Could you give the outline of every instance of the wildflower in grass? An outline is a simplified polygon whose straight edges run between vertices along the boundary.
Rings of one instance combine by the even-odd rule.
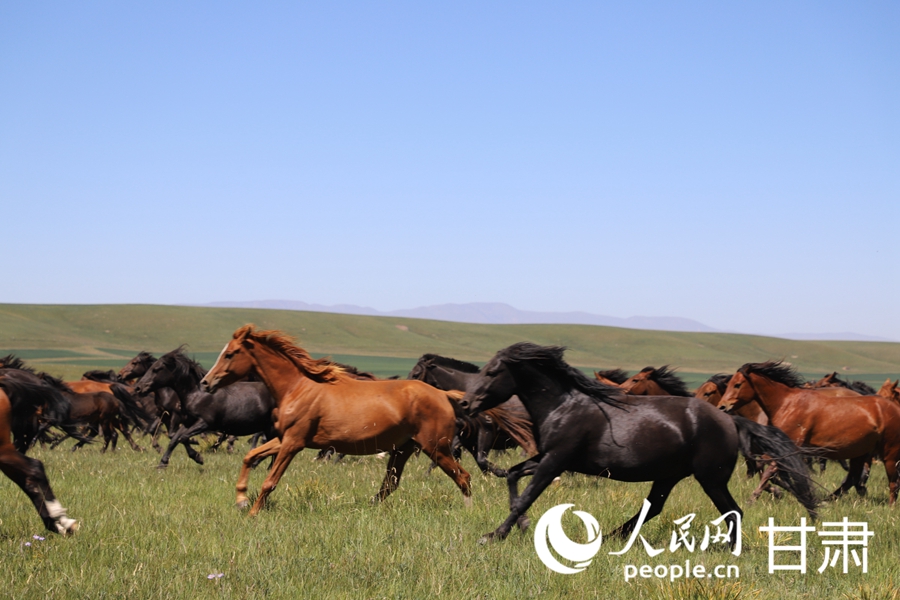
[[[24,546],[29,547],[32,545],[31,542],[25,542]]]
[[[33,535],[33,539],[39,541],[44,541],[45,539],[45,537],[37,535]]]
[[[211,580],[220,578],[224,576],[224,573],[215,573],[207,575],[209,576],[206,577]]]

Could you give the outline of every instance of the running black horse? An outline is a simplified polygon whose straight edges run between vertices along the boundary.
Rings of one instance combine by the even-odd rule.
[[[512,398],[498,406],[475,415],[468,415],[456,404],[457,430],[452,446],[454,457],[459,460],[462,448],[469,450],[483,474],[489,472],[499,477],[507,477],[507,471],[498,467],[488,460],[489,450],[503,450],[520,447],[529,455],[537,454],[531,421],[527,411],[517,398]],[[478,378],[479,367],[470,363],[434,354],[424,354],[408,375],[408,379],[417,379],[445,391],[466,391],[469,385]]]
[[[177,444],[187,445],[191,437],[210,430],[236,436],[252,435],[262,431],[272,440],[275,435],[271,414],[276,405],[264,383],[254,382],[238,382],[220,389],[213,394],[200,390],[199,383],[207,373],[201,365],[184,354],[181,347],[160,357],[135,385],[135,393],[146,394],[157,389],[167,387],[175,391],[179,398],[182,412],[181,417],[186,424],[176,431],[160,461],[158,468],[165,468]]]
[[[778,457],[782,486],[792,492],[814,517],[816,507],[806,466],[796,446],[781,431],[726,414],[695,398],[677,397],[627,396],[620,390],[590,379],[563,361],[564,348],[522,342],[499,351],[481,371],[478,379],[460,403],[472,413],[483,411],[517,394],[532,416],[539,454],[509,470],[510,515],[498,528],[480,540],[505,539],[516,522],[523,530],[527,525],[526,511],[554,478],[569,470],[628,482],[652,481],[647,521],[660,513],[671,490],[680,480],[693,475],[733,529],[742,511],[727,489],[739,450]],[[639,522],[641,512],[613,531],[613,535],[628,536]],[[525,475],[534,475],[522,495],[518,496],[518,480]]]

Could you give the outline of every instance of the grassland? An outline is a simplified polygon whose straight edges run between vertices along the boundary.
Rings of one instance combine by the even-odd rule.
[[[103,455],[93,446],[80,451],[34,449],[32,455],[43,460],[56,493],[83,526],[75,537],[45,536],[32,506],[7,478],[0,479],[0,598],[422,598],[426,597],[483,598],[900,598],[894,586],[900,573],[897,511],[888,507],[884,469],[876,464],[866,499],[852,495],[822,507],[822,521],[863,520],[876,533],[869,546],[869,573],[816,572],[824,552],[813,535],[809,542],[809,573],[767,573],[767,539],[757,530],[771,515],[779,524],[797,525],[804,512],[794,500],[765,498],[752,506],[746,501],[755,483],[736,473],[730,487],[745,511],[743,553],[737,558],[722,549],[694,555],[667,552],[652,560],[638,545],[623,557],[606,554],[621,547],[621,541],[608,539],[589,568],[574,577],[552,573],[536,557],[531,536],[516,531],[503,543],[479,546],[476,540],[506,517],[506,489],[503,480],[481,476],[470,456],[462,462],[473,475],[475,505],[467,510],[458,491],[442,473],[426,474],[426,459],[411,460],[399,490],[381,506],[368,503],[383,477],[384,459],[349,456],[342,465],[313,463],[311,451],[302,453],[292,463],[267,510],[255,519],[232,507],[240,456],[205,451],[206,465],[194,465],[179,450],[167,471],[156,471],[157,455],[123,450]],[[587,326],[488,326],[416,320],[283,311],[152,306],[44,306],[0,305],[0,353],[16,352],[34,366],[73,378],[89,368],[118,368],[139,350],[165,351],[184,343],[208,367],[235,328],[247,322],[292,333],[310,350],[382,375],[405,374],[420,354],[434,352],[483,363],[499,348],[520,340],[569,346],[568,360],[585,368],[623,367],[632,371],[648,364],[675,364],[692,384],[713,372],[733,370],[744,362],[785,357],[806,374],[817,375],[836,369],[853,378],[875,383],[900,373],[900,344],[792,341],[751,336],[654,332]],[[593,514],[607,532],[638,510],[650,484],[629,484],[569,475],[540,498],[531,513],[535,520],[549,507],[566,502]],[[641,531],[654,547],[666,546],[678,518],[696,512],[694,534],[718,515],[695,481],[680,482],[661,516]],[[696,565],[737,564],[740,578],[693,580],[624,579],[625,564],[680,565],[688,558]],[[836,486],[844,472],[832,464],[821,480],[820,495]],[[567,533],[578,542],[579,522],[565,521]],[[512,452],[496,460],[508,466],[520,460]],[[251,479],[251,491],[260,488],[262,469]]]
[[[344,315],[293,311],[137,305],[6,305],[0,305],[0,352],[16,352],[39,367],[72,378],[91,368],[118,368],[139,350],[165,352],[183,343],[208,367],[236,327],[251,322],[263,328],[281,329],[297,337],[300,344],[317,355],[327,355],[382,375],[406,374],[417,358],[428,351],[476,362],[486,361],[499,349],[521,340],[568,346],[567,360],[584,368],[623,368],[634,371],[648,365],[669,364],[678,367],[692,385],[711,373],[733,371],[745,362],[782,358],[793,363],[802,373],[817,376],[836,370],[849,377],[879,384],[888,376],[900,377],[900,343],[795,341],[746,335],[649,331],[578,325],[479,325],[412,319]]]
[[[311,452],[301,453],[290,466],[268,509],[253,519],[232,506],[240,455],[205,452],[206,465],[194,465],[179,451],[167,471],[157,472],[155,454],[121,450],[101,455],[95,446],[76,452],[35,449],[32,455],[43,460],[59,498],[83,526],[73,538],[49,535],[41,542],[31,536],[45,534],[33,508],[9,480],[0,477],[0,597],[23,599],[66,598],[431,598],[760,598],[895,598],[900,540],[897,509],[888,508],[885,474],[877,464],[865,500],[852,495],[821,507],[821,521],[865,521],[875,533],[868,550],[869,572],[863,575],[852,563],[848,575],[833,569],[817,573],[824,551],[814,534],[808,541],[808,573],[768,573],[766,537],[757,530],[771,515],[780,525],[797,525],[805,513],[794,500],[764,498],[752,506],[746,501],[755,484],[736,472],[730,487],[745,511],[742,554],[736,558],[722,548],[689,554],[682,550],[649,558],[639,544],[622,557],[607,554],[623,547],[621,540],[605,539],[599,554],[584,572],[570,577],[553,573],[536,558],[532,535],[514,531],[505,542],[481,546],[476,541],[506,517],[506,490],[503,480],[481,476],[470,456],[462,464],[473,474],[475,506],[467,509],[454,485],[441,473],[426,474],[428,461],[422,456],[410,462],[399,490],[380,506],[368,503],[383,477],[384,460],[374,457],[349,457],[341,464],[313,463]],[[572,503],[596,517],[603,531],[608,532],[636,511],[650,484],[616,482],[569,474],[541,496],[530,514],[534,520],[555,504]],[[700,539],[704,526],[719,515],[693,479],[678,484],[662,515],[642,528],[642,533],[657,549],[668,545],[677,518],[697,513],[690,532]],[[638,578],[626,584],[624,566],[684,564],[685,560],[708,567],[728,563],[740,568],[740,578],[671,581]],[[844,473],[833,463],[819,480],[830,490]],[[583,543],[583,526],[574,518],[563,522],[570,537]],[[261,468],[251,479],[251,489],[257,491],[263,476]],[[509,466],[519,459],[511,453],[497,460]]]

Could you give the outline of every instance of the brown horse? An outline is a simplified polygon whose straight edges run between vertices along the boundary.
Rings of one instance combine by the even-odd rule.
[[[900,479],[897,468],[900,457],[900,407],[879,396],[839,397],[826,396],[816,390],[802,388],[803,380],[789,365],[773,361],[762,363],[746,363],[731,379],[718,407],[728,410],[756,401],[766,413],[771,424],[783,430],[798,446],[819,448],[823,457],[836,460],[847,459],[851,462],[848,475],[831,497],[840,496],[852,487],[860,485],[866,463],[876,454],[882,457],[889,482],[889,501],[892,506],[896,500]]]
[[[619,368],[612,369],[601,371],[595,371],[594,374],[596,380],[606,385],[617,387],[629,379],[629,376],[627,372]]]
[[[21,488],[32,501],[47,529],[52,532],[64,534],[73,533],[77,530],[78,523],[66,515],[66,511],[56,498],[50,486],[42,463],[17,451],[12,442],[12,422],[20,408],[18,399],[14,402],[6,393],[4,389],[0,388],[0,470]]]
[[[305,448],[322,449],[332,447],[339,453],[359,455],[391,451],[386,474],[379,492],[372,500],[383,500],[398,487],[405,463],[418,448],[424,451],[460,488],[468,505],[471,501],[470,476],[451,455],[451,447],[456,421],[450,398],[461,398],[463,394],[440,391],[422,382],[414,380],[361,381],[345,375],[343,370],[326,359],[314,359],[287,336],[277,331],[258,331],[250,324],[238,329],[220,354],[215,364],[201,382],[201,387],[210,392],[254,372],[265,382],[276,403],[272,416],[277,438],[251,451],[245,458],[237,486],[237,502],[240,507],[249,503],[246,493],[250,464],[277,451],[277,455],[250,513],[257,514],[297,453]]]
[[[900,404],[900,379],[893,383],[889,377],[876,394],[894,402]]]
[[[671,396],[692,397],[691,393],[683,382],[668,365],[657,368],[649,366],[645,368],[619,385],[628,395]]]

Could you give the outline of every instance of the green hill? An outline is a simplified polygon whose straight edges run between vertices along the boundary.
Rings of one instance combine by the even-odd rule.
[[[795,341],[748,335],[651,331],[580,325],[485,325],[387,317],[376,317],[293,311],[144,305],[1,305],[0,310],[0,353],[15,352],[36,365],[71,378],[90,368],[118,368],[141,349],[161,353],[184,343],[208,367],[236,328],[248,322],[267,329],[280,329],[296,337],[301,346],[318,355],[328,355],[380,374],[405,374],[420,355],[431,352],[481,363],[488,359],[499,349],[521,340],[568,346],[567,360],[586,369],[619,367],[633,371],[648,365],[676,365],[691,383],[714,372],[732,372],[745,362],[784,358],[810,377],[837,370],[847,377],[880,384],[886,376],[900,376],[900,343]]]

